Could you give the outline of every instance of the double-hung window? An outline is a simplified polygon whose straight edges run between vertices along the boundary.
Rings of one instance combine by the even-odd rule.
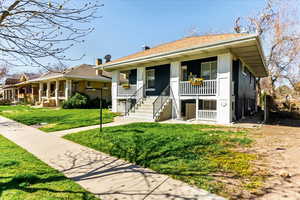
[[[217,78],[217,61],[210,61],[212,62],[207,62],[201,63],[201,77],[205,80],[212,80]]]

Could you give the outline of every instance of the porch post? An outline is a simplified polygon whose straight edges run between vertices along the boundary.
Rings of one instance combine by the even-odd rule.
[[[50,98],[50,86],[51,82],[49,81],[47,83],[47,87],[46,94],[48,101]]]
[[[39,102],[43,101],[42,100],[43,87],[43,83],[41,82],[39,82]]]
[[[137,68],[137,89],[142,88],[145,83],[145,67],[141,67]],[[143,93],[137,94],[141,97],[143,94],[144,96],[144,90]]]
[[[114,112],[118,112],[117,106],[118,104],[117,105],[118,101],[117,99],[118,93],[117,95],[118,91],[118,88],[120,76],[120,71],[118,70],[116,70],[112,72],[112,92],[111,90],[112,98],[112,111]]]
[[[181,117],[181,107],[179,89],[181,65],[181,62],[177,61],[175,62],[171,62],[170,71],[170,88],[172,89],[175,101],[176,102],[173,102],[172,116],[173,116],[178,119],[182,118]],[[177,111],[176,109],[177,107]]]
[[[59,95],[58,93],[59,91],[59,80],[55,80],[57,81],[54,83],[56,83],[55,92],[55,96],[56,106],[59,106],[59,97],[58,99]]]
[[[65,99],[68,100],[71,95],[72,87],[72,81],[70,80],[66,80],[65,96]]]
[[[199,98],[197,95],[196,100],[196,120],[200,119],[199,118],[199,111],[198,113],[199,107]]]
[[[15,93],[15,88],[13,88],[12,91],[12,98],[14,102],[16,102]]]
[[[228,124],[232,122],[232,56],[229,52],[224,54],[218,55],[218,66],[217,85],[218,83],[217,90],[217,123],[222,124]]]

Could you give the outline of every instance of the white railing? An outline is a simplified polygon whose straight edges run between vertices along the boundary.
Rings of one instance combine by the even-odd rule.
[[[215,80],[204,80],[202,84],[198,86],[193,85],[189,82],[191,81],[180,81],[180,95],[205,95],[209,96],[216,95],[217,91],[217,81]]]
[[[136,85],[131,84],[129,88],[125,88],[121,85],[118,86],[118,91],[117,93],[119,97],[129,97],[133,95],[136,91],[137,89]]]
[[[217,119],[217,111],[215,110],[198,110],[198,119],[201,120],[216,121]]]

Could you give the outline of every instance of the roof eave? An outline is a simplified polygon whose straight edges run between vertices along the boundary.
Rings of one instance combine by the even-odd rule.
[[[192,47],[178,50],[166,52],[143,57],[131,59],[114,63],[107,63],[94,67],[98,69],[102,68],[104,70],[116,67],[120,67],[131,64],[145,61],[149,60],[150,62],[153,59],[165,56],[170,56],[178,54],[180,54],[195,50],[205,50],[208,48],[216,47],[220,46],[234,42],[245,41],[252,39],[256,39],[258,37],[257,34],[253,34],[251,35],[242,37],[228,40],[211,43],[203,45],[197,46]]]

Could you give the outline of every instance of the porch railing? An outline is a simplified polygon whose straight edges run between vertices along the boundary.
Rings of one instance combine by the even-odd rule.
[[[198,119],[200,120],[215,121],[217,120],[217,111],[215,110],[198,110]]]
[[[202,85],[197,86],[190,83],[190,81],[181,81],[180,84],[180,95],[205,95],[209,96],[216,95],[217,91],[217,81],[215,80],[204,80],[202,84]]]
[[[58,96],[61,97],[65,97],[65,90],[61,91],[58,91]]]
[[[134,84],[130,84],[130,87],[128,88],[123,88],[123,86],[122,85],[118,85],[117,91],[117,95],[120,97],[130,97],[135,94],[135,93],[137,90],[137,86]]]

